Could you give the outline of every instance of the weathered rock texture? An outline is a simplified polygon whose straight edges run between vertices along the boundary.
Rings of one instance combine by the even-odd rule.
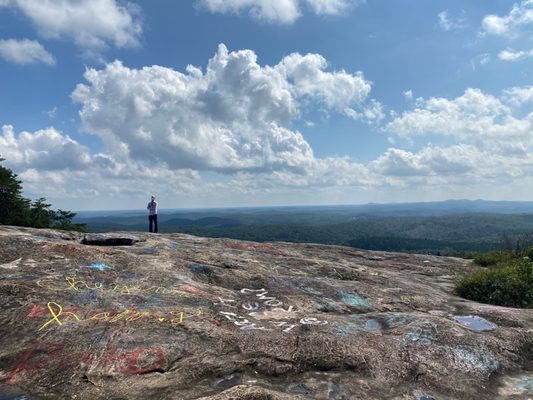
[[[280,243],[261,244],[231,240],[198,238],[184,235],[127,234],[85,235],[55,231],[0,227],[0,288],[1,294],[0,399],[199,399],[529,399],[533,398],[533,311],[482,305],[453,296],[453,280],[470,268],[463,259],[364,251],[341,247]]]

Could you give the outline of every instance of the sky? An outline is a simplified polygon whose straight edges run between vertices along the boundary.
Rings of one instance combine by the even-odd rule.
[[[44,197],[56,208],[79,210],[143,209],[153,193],[162,208],[174,208],[349,204],[430,201],[453,199],[532,200],[533,164],[533,1],[437,0],[237,0],[0,0],[0,155],[21,180],[26,198]]]

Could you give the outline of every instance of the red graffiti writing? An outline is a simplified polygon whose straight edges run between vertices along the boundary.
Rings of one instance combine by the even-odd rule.
[[[89,365],[100,369],[113,368],[126,375],[136,375],[143,374],[153,371],[161,370],[164,364],[165,356],[163,349],[157,346],[141,346],[129,351],[119,350],[115,348],[106,349],[103,354],[99,355],[95,352],[83,351],[72,352],[68,350],[61,344],[47,344],[40,342],[36,342],[21,356],[14,369],[8,373],[4,383],[11,384],[24,379],[31,379],[44,371],[85,368]]]

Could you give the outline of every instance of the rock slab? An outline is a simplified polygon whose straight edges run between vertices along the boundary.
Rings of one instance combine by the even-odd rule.
[[[281,243],[256,243],[223,239],[209,239],[178,234],[170,235],[115,233],[89,237],[76,233],[0,226],[0,400],[29,399],[274,399],[533,399],[533,311],[485,305],[461,299],[453,294],[454,280],[471,268],[464,259],[367,251],[335,246]]]

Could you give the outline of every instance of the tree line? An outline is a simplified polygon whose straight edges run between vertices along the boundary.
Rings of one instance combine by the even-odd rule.
[[[22,196],[22,182],[13,171],[0,164],[0,224],[31,227],[38,228],[49,228],[76,231],[85,231],[85,224],[72,223],[76,213],[60,209],[56,210],[52,210],[44,197],[39,198],[33,201]],[[0,157],[0,163],[6,160]]]

